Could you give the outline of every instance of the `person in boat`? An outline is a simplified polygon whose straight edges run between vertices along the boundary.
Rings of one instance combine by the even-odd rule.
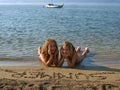
[[[43,45],[41,49],[41,47],[39,48],[38,49],[38,53],[40,61],[46,66],[57,66],[58,62],[58,55],[59,55],[58,51],[59,53],[57,44],[56,40],[50,38],[46,40]]]
[[[81,49],[79,45],[78,47],[75,51],[75,48],[72,43],[68,41],[64,41],[60,49],[60,59],[58,63],[58,66],[61,67],[65,61],[66,59],[67,65],[67,66],[71,68],[75,66],[77,64],[83,63],[82,62],[83,60],[89,52],[89,48],[87,46],[85,49],[82,53],[81,55],[81,50],[79,49]]]

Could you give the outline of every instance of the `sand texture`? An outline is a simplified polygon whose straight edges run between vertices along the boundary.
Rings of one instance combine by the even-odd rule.
[[[120,90],[120,72],[118,71],[108,71],[100,70],[102,71],[94,70],[86,70],[67,68],[46,67],[32,66],[19,66],[15,67],[11,66],[13,67],[0,67],[0,90]]]

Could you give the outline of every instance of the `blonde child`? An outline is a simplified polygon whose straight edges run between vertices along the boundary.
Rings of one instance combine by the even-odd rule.
[[[50,38],[46,40],[43,45],[42,48],[38,48],[38,53],[40,61],[46,66],[57,66],[58,62],[58,54],[59,56],[57,43],[54,39],[50,39]]]
[[[62,45],[60,51],[60,59],[58,65],[58,66],[62,66],[65,61],[66,58],[67,66],[70,67],[74,67],[76,63],[81,63],[86,56],[89,51],[90,50],[86,47],[81,56],[77,54],[79,53],[80,55],[81,50],[80,52],[80,47],[76,48],[78,49],[76,51],[75,48],[71,42],[67,41],[65,41]]]

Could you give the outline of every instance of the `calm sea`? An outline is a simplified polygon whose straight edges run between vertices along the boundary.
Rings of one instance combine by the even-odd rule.
[[[64,6],[64,7],[60,9],[54,8],[44,8],[40,5],[1,5],[0,8],[0,66],[13,65],[39,65],[39,62],[37,54],[37,48],[42,45],[45,40],[50,37],[51,38],[55,38],[58,43],[59,48],[64,40],[70,40],[74,45],[76,48],[79,44],[81,47],[83,51],[85,47],[90,47],[90,52],[86,60],[88,64],[87,65],[91,64],[92,65],[97,62],[102,63],[106,63],[110,65],[120,65],[120,5],[78,5],[80,4],[75,5],[69,4]],[[18,63],[14,62],[18,61]]]

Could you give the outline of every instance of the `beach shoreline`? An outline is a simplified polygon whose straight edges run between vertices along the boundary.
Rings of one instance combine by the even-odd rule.
[[[50,90],[58,90],[62,89],[67,90],[78,90],[82,89],[87,90],[87,89],[92,90],[119,90],[120,88],[119,83],[120,85],[120,72],[118,71],[96,70],[98,69],[91,70],[76,68],[62,68],[54,67],[36,66],[3,66],[1,67],[0,68],[0,90],[7,89],[7,90],[11,88],[13,89],[11,90],[19,90],[20,88],[23,90],[31,90],[29,89],[39,90],[43,89]]]

